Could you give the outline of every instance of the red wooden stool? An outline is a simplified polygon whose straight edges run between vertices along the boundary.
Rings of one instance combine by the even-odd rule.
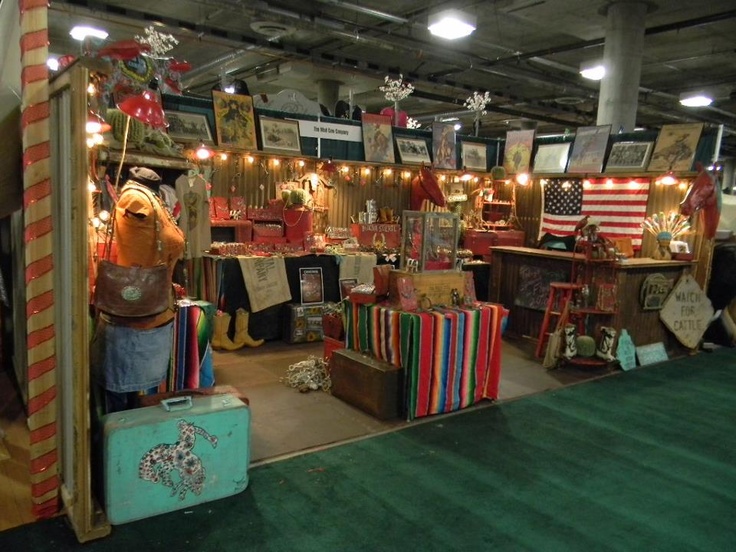
[[[553,318],[561,315],[566,305],[573,297],[573,293],[582,289],[584,285],[564,282],[551,282],[550,287],[549,294],[544,317],[540,329],[537,346],[535,354],[538,359],[544,357],[544,346],[549,335],[548,330]]]

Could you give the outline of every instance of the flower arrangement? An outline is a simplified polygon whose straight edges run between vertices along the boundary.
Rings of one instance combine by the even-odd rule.
[[[474,91],[472,95],[465,100],[464,105],[467,109],[478,113],[481,115],[485,115],[487,113],[485,109],[487,104],[491,102],[491,98],[489,92],[486,91],[484,94],[480,94],[478,91]]]
[[[675,240],[679,237],[690,232],[691,230],[689,218],[672,210],[667,216],[662,212],[645,218],[641,225],[646,230],[652,234],[659,240]]]
[[[422,126],[420,122],[413,118],[409,117],[407,120],[407,128],[412,129],[418,129]]]
[[[399,79],[391,79],[387,74],[384,79],[386,84],[379,87],[379,90],[385,93],[386,99],[393,102],[398,102],[404,99],[413,93],[414,89],[412,84],[403,82],[403,74],[399,74]]]
[[[481,94],[477,91],[474,91],[472,95],[465,100],[464,105],[468,110],[475,112],[474,126],[475,128],[475,135],[478,136],[481,115],[485,115],[487,113],[486,108],[487,104],[491,102],[491,98],[489,92]]]
[[[161,58],[165,57],[166,53],[175,47],[179,42],[173,35],[161,33],[156,30],[154,26],[150,26],[144,29],[146,36],[135,35],[135,41],[141,44],[147,44],[150,48],[150,56],[157,58]]]

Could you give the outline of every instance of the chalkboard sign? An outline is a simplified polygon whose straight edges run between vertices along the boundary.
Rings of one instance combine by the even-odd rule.
[[[668,360],[668,356],[663,342],[660,342],[652,344],[636,347],[636,355],[641,366],[662,362]]]
[[[522,264],[519,269],[519,284],[515,301],[515,305],[523,307],[542,311],[546,310],[546,306],[549,294],[550,283],[555,282],[567,282],[569,279],[569,273],[564,270],[550,270],[549,268]]]

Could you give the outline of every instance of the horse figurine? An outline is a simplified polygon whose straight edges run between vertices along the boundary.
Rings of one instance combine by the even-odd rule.
[[[437,180],[431,171],[425,167],[421,167],[419,175],[412,180],[410,191],[410,209],[416,211],[420,210],[424,200],[427,199],[439,207],[444,207],[446,204],[446,200]]]
[[[715,236],[720,217],[721,203],[720,190],[716,184],[716,180],[712,173],[708,172],[700,162],[696,162],[696,168],[698,174],[688,190],[684,199],[680,204],[680,212],[686,216],[690,216],[702,210],[702,218],[704,226],[704,235],[706,239],[711,239]]]

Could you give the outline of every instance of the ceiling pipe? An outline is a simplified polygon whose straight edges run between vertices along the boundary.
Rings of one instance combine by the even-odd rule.
[[[402,24],[406,24],[410,22],[410,20],[390,14],[385,12],[339,0],[315,0],[319,3],[336,6],[348,10],[367,15],[393,23]]]

